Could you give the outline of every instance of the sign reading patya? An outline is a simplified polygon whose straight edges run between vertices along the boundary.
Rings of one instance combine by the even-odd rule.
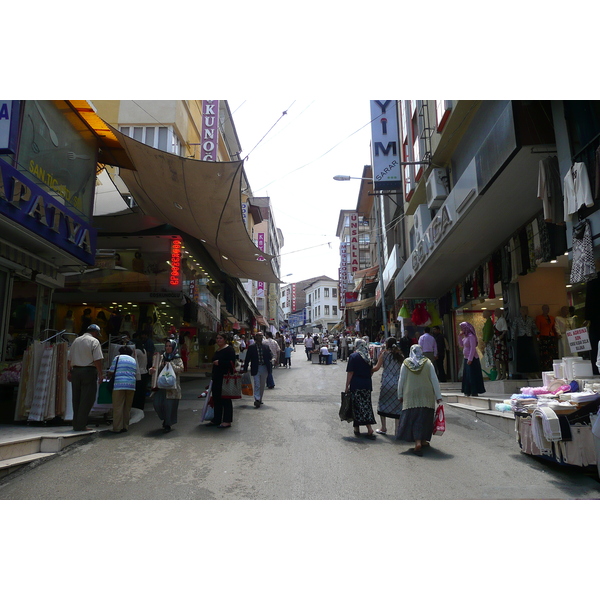
[[[202,131],[201,154],[201,160],[206,161],[217,161],[218,139],[218,126],[219,104],[219,100],[203,100],[202,105]]]
[[[399,134],[397,110],[397,102],[389,100],[374,100],[369,103],[371,108],[372,150],[372,167],[375,190],[394,190],[402,188]]]
[[[568,331],[566,333],[570,348],[572,352],[581,352],[591,350],[592,348],[589,338],[588,330],[586,327]]]
[[[63,204],[4,161],[0,160],[0,213],[89,265],[93,265],[96,248],[96,231],[90,224],[70,210]]]

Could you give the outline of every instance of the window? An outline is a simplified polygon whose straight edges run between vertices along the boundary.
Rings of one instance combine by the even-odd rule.
[[[324,288],[324,296],[325,298],[329,298],[329,288]]]
[[[324,308],[324,314],[325,316],[329,316],[330,312],[330,307],[329,305],[325,305]]]
[[[177,136],[172,127],[160,126],[161,127],[151,126],[120,126],[120,130],[123,134],[131,137],[136,140],[158,149],[182,156],[182,146]]]
[[[436,109],[437,131],[440,132],[442,131],[449,117],[451,111],[452,105],[452,101],[444,100],[436,100]]]
[[[332,306],[332,314],[333,316],[337,316],[337,306],[333,305],[335,306]]]
[[[332,288],[332,296],[333,298],[337,298],[337,290],[338,292],[337,288]]]

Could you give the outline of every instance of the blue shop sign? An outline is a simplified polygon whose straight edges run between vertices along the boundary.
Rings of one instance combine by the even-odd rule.
[[[0,154],[15,153],[17,145],[19,117],[19,101],[4,100],[0,100]]]
[[[96,245],[96,230],[82,218],[74,213],[58,200],[31,181],[23,174],[0,159],[0,213],[84,262],[90,265],[94,264]]]

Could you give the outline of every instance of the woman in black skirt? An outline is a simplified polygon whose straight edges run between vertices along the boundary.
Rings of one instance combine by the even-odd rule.
[[[478,342],[474,326],[467,322],[462,322],[460,325],[459,344],[463,349],[464,360],[463,365],[462,388],[462,393],[467,396],[475,397],[486,392],[483,381],[483,376],[480,361],[477,352]]]
[[[371,398],[372,386],[372,362],[364,340],[357,338],[356,343],[356,351],[351,354],[348,360],[347,369],[347,378],[345,391],[351,393],[354,418],[353,424],[354,428],[354,436],[360,437],[360,426],[366,425],[367,429],[365,436],[370,439],[375,439],[372,425],[376,423],[373,411]]]
[[[216,344],[218,348],[213,357],[212,380],[212,386],[211,390],[214,406],[214,418],[205,425],[210,426],[216,426],[221,429],[230,428],[233,420],[233,404],[231,398],[222,398],[222,389],[224,376],[229,373],[235,371],[235,351],[233,346],[228,343],[229,341],[225,333],[219,333],[216,337]]]

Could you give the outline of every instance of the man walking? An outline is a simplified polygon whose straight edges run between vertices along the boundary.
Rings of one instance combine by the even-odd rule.
[[[424,356],[430,359],[434,366],[436,366],[436,372],[437,374],[437,367],[436,365],[438,352],[437,344],[435,339],[430,333],[430,327],[424,327],[424,332],[419,338],[418,343],[421,347],[423,351]]]
[[[273,356],[273,365],[276,369],[278,367],[278,363],[280,350],[279,345],[273,338],[272,332],[268,331],[266,334],[266,340],[264,340],[264,344],[268,346]],[[268,389],[273,389],[275,385],[272,368],[267,378],[266,385]]]
[[[311,334],[308,334],[307,338],[306,338],[304,343],[305,347],[305,351],[307,356],[307,360],[310,361],[313,348],[314,348],[314,339],[313,339]]]
[[[98,385],[102,382],[103,376],[102,364],[104,359],[99,338],[101,331],[99,325],[91,324],[83,334],[74,340],[69,350],[68,361],[68,379],[72,385],[73,423],[73,430],[78,431],[91,430],[86,426],[89,414],[95,402],[97,395]]]
[[[447,347],[445,338],[439,326],[432,326],[432,335],[436,342],[438,355],[436,364],[438,373],[438,378],[439,382],[446,382],[447,378],[444,363]]]
[[[272,369],[272,354],[268,345],[263,343],[263,334],[257,333],[254,337],[255,343],[248,348],[242,371],[243,373],[247,372],[249,362],[251,366],[251,374],[253,377],[254,401],[254,407],[258,409],[263,402],[264,391],[267,378]]]

